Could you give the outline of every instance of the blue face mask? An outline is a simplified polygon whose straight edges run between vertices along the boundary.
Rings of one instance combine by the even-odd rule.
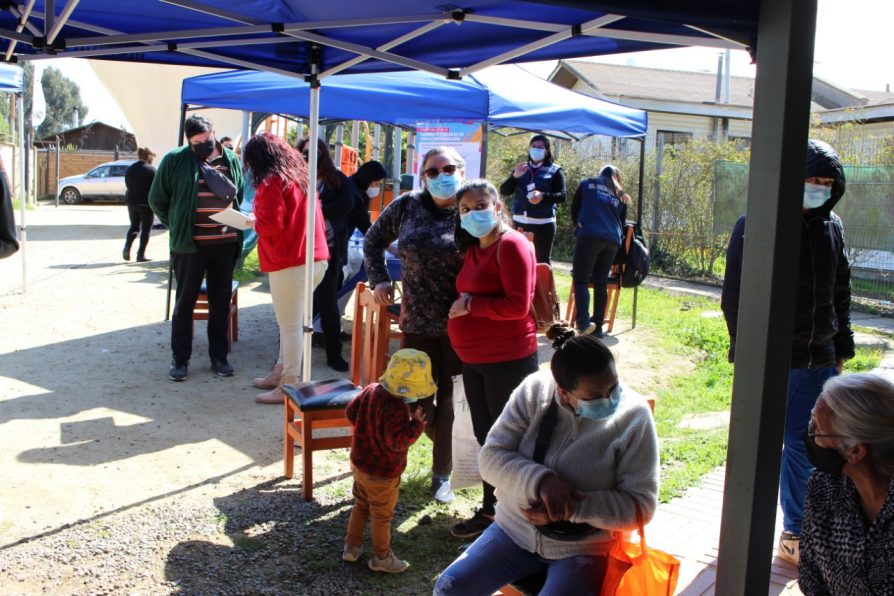
[[[460,178],[456,173],[449,175],[442,172],[435,179],[428,179],[427,187],[430,193],[434,196],[443,199],[447,199],[453,197],[460,184]]]
[[[544,160],[546,154],[546,150],[544,148],[532,147],[529,150],[529,156],[533,162],[539,162]]]
[[[407,404],[412,404],[418,401],[418,398],[409,398],[406,397],[402,398],[404,403]]]
[[[621,391],[619,384],[607,399],[599,399],[588,401],[584,401],[578,400],[577,412],[579,416],[588,418],[594,420],[601,420],[609,417],[614,414],[618,407],[620,399]]]
[[[805,187],[803,199],[803,207],[806,209],[813,209],[822,206],[831,196],[831,188],[826,186],[813,184],[809,183],[805,183]]]
[[[490,209],[478,210],[468,212],[460,216],[460,224],[463,229],[476,238],[482,238],[491,232],[498,224],[494,211]]]

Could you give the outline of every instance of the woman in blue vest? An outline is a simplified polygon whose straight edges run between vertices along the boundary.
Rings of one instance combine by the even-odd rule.
[[[561,167],[553,162],[549,140],[543,135],[534,135],[529,144],[529,161],[517,164],[509,177],[500,187],[500,191],[503,196],[513,196],[512,217],[515,228],[520,231],[533,233],[537,263],[550,263],[550,255],[556,231],[556,217],[557,205],[566,200],[566,189],[564,172]]]
[[[582,180],[573,198],[571,212],[576,238],[573,260],[573,289],[577,309],[576,326],[580,334],[593,334],[597,337],[603,337],[602,327],[607,300],[606,282],[617,251],[621,245],[627,209],[626,197],[621,185],[620,171],[614,166],[608,164],[601,171],[598,177]],[[589,315],[589,284],[592,280],[594,288],[593,318]]]

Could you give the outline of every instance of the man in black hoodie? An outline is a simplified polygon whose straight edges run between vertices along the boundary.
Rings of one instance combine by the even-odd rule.
[[[797,565],[799,555],[799,543],[807,481],[813,470],[805,449],[805,436],[813,407],[826,380],[840,372],[844,361],[854,356],[854,342],[850,324],[850,269],[845,250],[843,225],[832,209],[845,192],[845,176],[840,160],[832,147],[822,141],[808,140],[803,197],[791,198],[802,202],[802,224],[795,313],[780,480],[780,499],[784,520],[784,530],[779,542],[779,556]],[[734,361],[746,216],[742,216],[734,226],[729,243],[721,304],[730,335],[730,361]]]

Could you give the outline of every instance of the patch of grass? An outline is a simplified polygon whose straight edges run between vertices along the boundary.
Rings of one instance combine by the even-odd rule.
[[[883,358],[884,352],[881,348],[857,348],[856,353],[854,358],[846,362],[844,366],[844,373],[850,373],[867,372],[877,367]]]
[[[252,281],[261,274],[261,271],[257,251],[257,247],[255,247],[245,258],[241,268],[236,269],[233,276],[234,280],[244,283]]]
[[[14,198],[12,201],[14,211],[19,211],[21,208],[21,200]],[[31,202],[26,202],[26,211],[33,211],[35,208],[34,204],[30,203]]]

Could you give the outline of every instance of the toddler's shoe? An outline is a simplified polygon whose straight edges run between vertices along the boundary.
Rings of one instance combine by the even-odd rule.
[[[362,545],[352,546],[346,543],[343,550],[342,556],[342,560],[348,562],[356,562],[359,558],[362,553]]]
[[[380,558],[374,555],[370,557],[368,564],[369,570],[388,573],[400,573],[406,571],[410,565],[406,562],[396,557],[392,550],[391,550],[386,558]]]

